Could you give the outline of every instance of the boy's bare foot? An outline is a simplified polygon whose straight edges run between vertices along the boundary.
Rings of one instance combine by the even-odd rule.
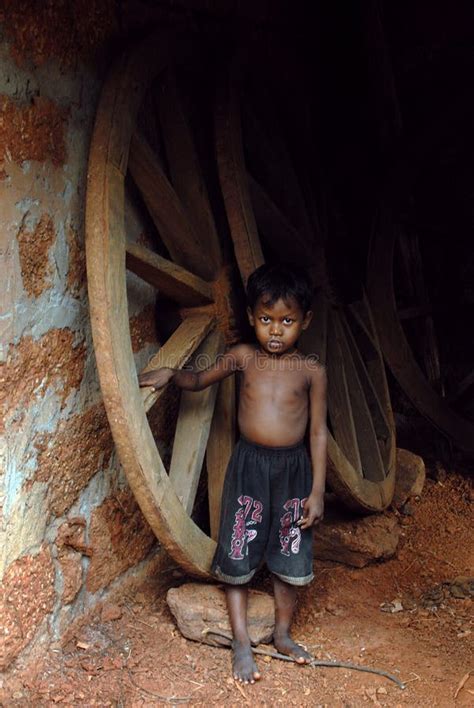
[[[298,663],[303,664],[310,663],[313,657],[302,647],[292,640],[289,634],[277,634],[275,633],[273,637],[273,643],[278,652],[290,656]]]
[[[245,684],[251,683],[252,685],[257,680],[259,680],[261,676],[253,657],[250,643],[245,643],[234,640],[232,644],[233,654],[233,675],[235,679]]]

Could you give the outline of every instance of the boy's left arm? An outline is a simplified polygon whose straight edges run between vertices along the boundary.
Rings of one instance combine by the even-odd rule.
[[[303,530],[322,520],[324,511],[324,498],[326,471],[327,437],[326,416],[326,393],[327,385],[325,368],[319,364],[311,373],[310,398],[310,444],[313,475],[313,483],[311,492],[306,501],[303,512],[303,518],[300,525]]]

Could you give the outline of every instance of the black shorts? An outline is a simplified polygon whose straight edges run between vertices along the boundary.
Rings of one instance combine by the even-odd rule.
[[[228,466],[223,491],[218,545],[212,564],[212,571],[219,580],[231,584],[243,584],[249,581],[264,560],[271,572],[287,583],[294,585],[307,585],[313,578],[312,528],[303,530],[295,523],[301,518],[304,502],[311,490],[312,484],[311,464],[303,441],[291,447],[266,447],[241,438],[235,447]]]

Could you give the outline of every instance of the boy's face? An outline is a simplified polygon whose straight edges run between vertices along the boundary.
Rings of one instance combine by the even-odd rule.
[[[271,305],[264,294],[257,302],[253,310],[247,308],[250,325],[255,329],[257,339],[261,347],[269,354],[278,356],[292,351],[302,331],[308,327],[312,318],[312,312],[303,313],[297,301],[292,297],[287,300],[279,299]]]

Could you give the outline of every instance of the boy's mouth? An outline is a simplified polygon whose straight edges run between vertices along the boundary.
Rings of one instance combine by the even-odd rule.
[[[269,340],[268,344],[268,348],[271,349],[278,349],[282,347],[284,343],[279,340]]]

